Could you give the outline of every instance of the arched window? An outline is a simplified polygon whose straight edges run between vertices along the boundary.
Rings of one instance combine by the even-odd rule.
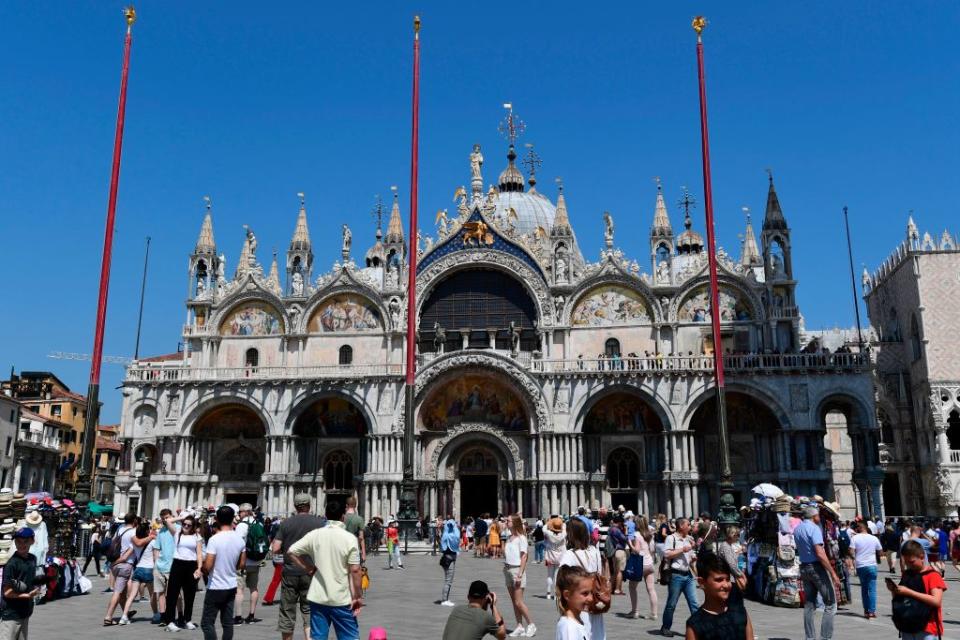
[[[658,265],[662,262],[669,260],[670,256],[670,252],[669,248],[666,244],[662,243],[657,246],[656,253],[656,261]]]
[[[607,476],[609,491],[631,489],[636,489],[639,483],[639,464],[637,455],[632,451],[624,448],[620,448],[613,451],[608,458],[607,465]]]
[[[947,420],[948,427],[947,434],[949,445],[951,450],[960,450],[960,411],[952,410]]]
[[[922,356],[922,345],[919,321],[916,315],[913,315],[911,323],[911,339],[910,337],[913,360],[919,360]]]
[[[353,461],[351,456],[344,451],[334,451],[328,455],[325,461],[323,469],[325,490],[328,492],[335,491],[351,491],[353,488]]]
[[[620,344],[618,340],[614,338],[608,338],[605,343],[605,355],[608,357],[621,356]]]
[[[348,365],[352,364],[353,355],[353,351],[351,345],[342,345],[339,349],[339,365]]]
[[[249,369],[257,369],[259,362],[259,355],[257,349],[251,348],[246,351],[245,356],[245,367]]]

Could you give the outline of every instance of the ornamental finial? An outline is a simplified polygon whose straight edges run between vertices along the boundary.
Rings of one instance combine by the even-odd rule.
[[[706,26],[707,22],[704,16],[695,16],[692,21],[692,27],[699,37]]]
[[[136,19],[136,12],[134,6],[130,5],[124,9],[124,14],[126,22],[128,27],[132,26]]]
[[[421,24],[421,20],[419,15],[415,15],[414,20],[414,28],[415,34],[419,35],[418,34],[420,29]]]

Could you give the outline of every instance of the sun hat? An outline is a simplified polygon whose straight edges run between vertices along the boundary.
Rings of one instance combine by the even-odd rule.
[[[31,526],[36,526],[42,523],[43,519],[39,511],[34,510],[26,514],[25,519],[26,523]]]
[[[547,528],[555,532],[559,533],[563,528],[563,520],[559,516],[555,516],[550,519],[547,523]]]

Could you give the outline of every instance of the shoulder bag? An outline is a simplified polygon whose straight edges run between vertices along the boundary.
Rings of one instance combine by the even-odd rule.
[[[612,598],[611,589],[608,579],[599,572],[593,572],[593,588],[592,586],[593,600],[587,610],[592,614],[603,614],[609,611]],[[581,567],[585,569],[585,566],[575,550],[574,555]]]
[[[665,553],[660,563],[658,571],[658,583],[665,586],[670,584],[672,575],[672,570],[670,566],[672,560],[667,558]],[[674,536],[673,547],[674,550],[676,547],[676,537]]]

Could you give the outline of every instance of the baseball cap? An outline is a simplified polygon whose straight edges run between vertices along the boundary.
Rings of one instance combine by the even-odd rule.
[[[489,593],[489,589],[487,583],[483,581],[478,580],[471,583],[468,590],[468,598],[485,598]]]
[[[36,536],[34,532],[30,527],[22,527],[14,533],[14,538],[27,539],[32,539]]]
[[[294,497],[294,505],[301,505],[310,504],[312,500],[310,495],[306,493],[297,493]]]

